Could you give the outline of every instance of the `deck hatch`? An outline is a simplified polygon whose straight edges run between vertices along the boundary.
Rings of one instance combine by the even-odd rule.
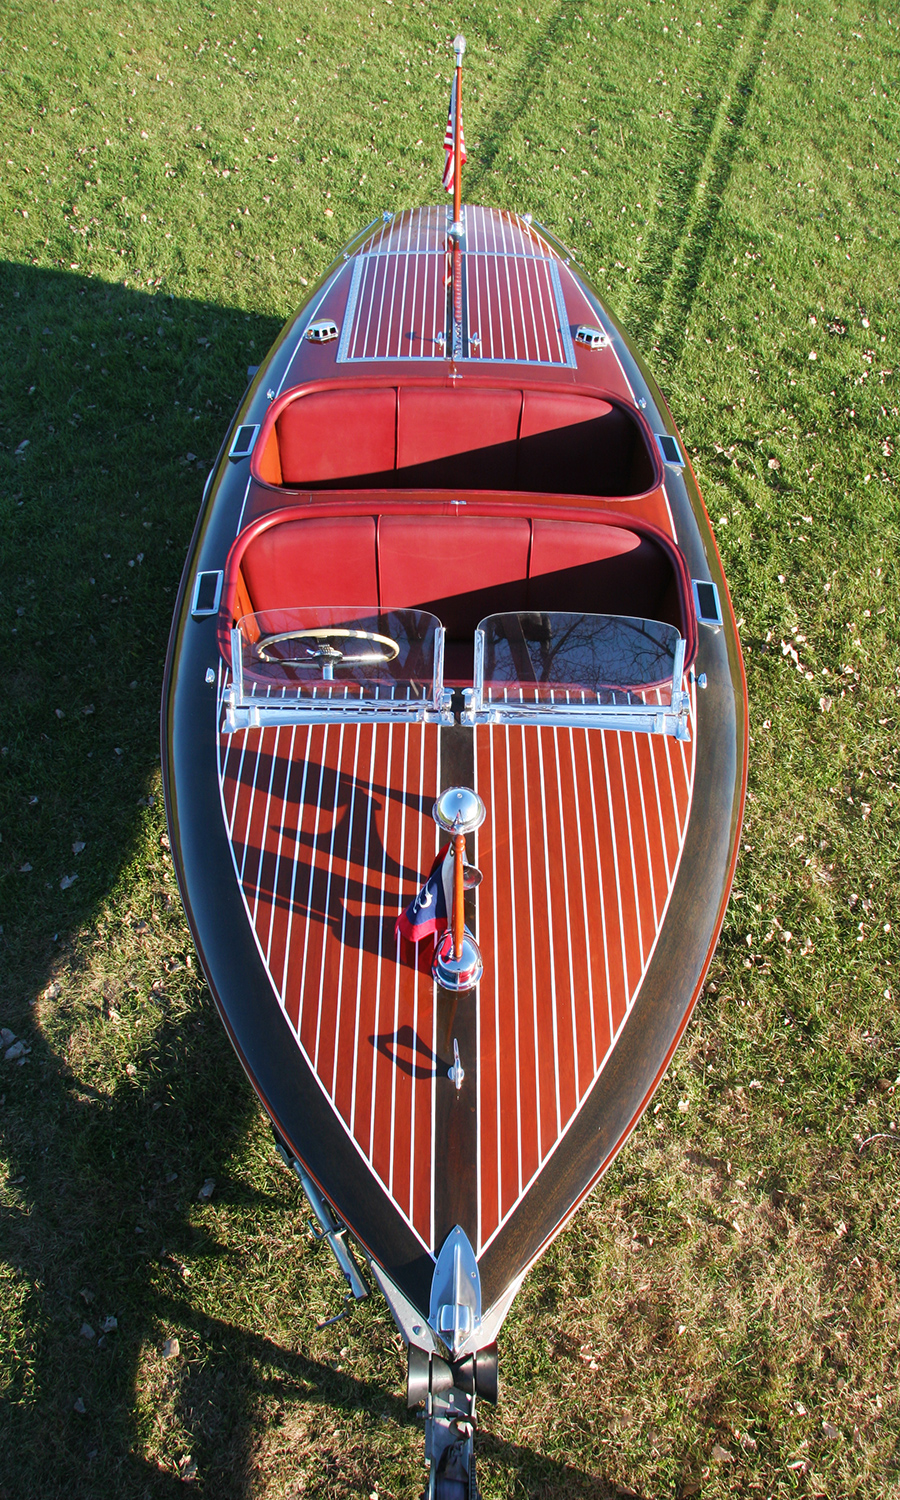
[[[462,359],[576,368],[576,360],[557,261],[538,237],[524,232],[520,223],[497,226],[476,211],[466,210],[464,252],[464,326],[478,333],[465,341]],[[446,358],[454,343],[447,317],[448,238],[446,213],[435,208],[414,234],[392,222],[385,234],[374,237],[355,258],[337,358],[338,363],[396,359],[431,360]]]

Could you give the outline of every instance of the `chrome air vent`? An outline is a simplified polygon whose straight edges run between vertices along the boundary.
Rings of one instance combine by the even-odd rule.
[[[248,457],[252,452],[259,430],[259,424],[242,424],[236,431],[229,453],[229,459],[238,460]]]
[[[657,441],[664,461],[668,464],[683,467],[685,462],[676,439],[671,434],[657,434]]]
[[[692,589],[697,619],[699,623],[711,626],[717,634],[723,622],[722,610],[717,587],[715,583],[711,581],[692,579]]]
[[[311,323],[306,332],[306,337],[311,341],[317,343],[326,343],[337,339],[339,335],[339,329],[337,323],[331,319],[320,319]]]
[[[579,325],[575,333],[575,342],[591,349],[602,349],[608,347],[609,343],[608,335],[601,329],[586,325]]]
[[[191,614],[194,619],[200,619],[216,614],[220,603],[224,576],[221,570],[200,571],[196,576],[191,607]]]

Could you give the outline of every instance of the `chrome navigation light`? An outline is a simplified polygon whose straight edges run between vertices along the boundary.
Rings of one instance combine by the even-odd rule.
[[[453,932],[449,927],[439,939],[432,965],[432,976],[436,983],[444,989],[456,993],[464,993],[476,987],[483,975],[483,963],[479,947],[468,928],[464,929],[461,947],[461,954],[457,955]]]

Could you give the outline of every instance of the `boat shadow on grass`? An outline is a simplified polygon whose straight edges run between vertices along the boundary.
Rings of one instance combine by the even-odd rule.
[[[6,544],[0,564],[5,652],[0,845],[0,1022],[29,1050],[0,1064],[0,1326],[0,1495],[92,1500],[176,1496],[192,1473],[217,1500],[261,1495],[279,1465],[273,1438],[287,1406],[349,1419],[359,1408],[407,1426],[400,1354],[389,1353],[392,1385],[347,1375],[258,1331],[297,1325],[297,1338],[315,1347],[314,1322],[340,1302],[331,1265],[310,1252],[295,1182],[274,1156],[257,1106],[197,972],[170,865],[159,797],[158,708],[167,638],[181,569],[207,473],[247,377],[281,327],[278,320],[27,266],[0,264],[0,342],[7,376],[0,397],[0,519]],[[383,1359],[388,1320],[373,1315],[373,1360]],[[526,1457],[488,1437],[497,1460],[519,1469]],[[218,1183],[207,1200],[198,1196],[208,1178]]]
[[[188,964],[190,946],[168,863],[159,798],[158,709],[165,651],[180,573],[207,473],[247,376],[280,328],[278,320],[21,265],[0,264],[0,342],[6,375],[0,400],[0,520],[6,545],[0,563],[5,652],[0,855],[0,1022],[28,1049],[21,1059],[0,1060],[0,1130],[5,1174],[0,1186],[0,1322],[5,1327],[0,1424],[0,1489],[4,1495],[111,1496],[174,1493],[178,1470],[139,1454],[165,1454],[172,1439],[153,1431],[141,1391],[164,1329],[166,1278],[176,1274],[163,1252],[195,1238],[199,1184],[242,1148],[258,1117],[252,1095]],[[238,1448],[249,1443],[246,1396],[232,1421]],[[229,1260],[228,1236],[214,1254]]]
[[[36,1032],[14,1091],[7,1085],[4,1136],[12,1183],[3,1193],[2,1240],[7,1282],[19,1288],[10,1328],[18,1349],[0,1413],[0,1494],[39,1494],[42,1500],[103,1500],[124,1495],[156,1500],[182,1495],[185,1479],[196,1478],[216,1500],[246,1500],[266,1494],[331,1494],[338,1476],[355,1492],[382,1458],[384,1424],[409,1430],[418,1457],[420,1419],[406,1409],[402,1357],[385,1311],[365,1310],[327,1335],[316,1336],[316,1312],[340,1306],[339,1278],[327,1257],[308,1243],[299,1192],[269,1147],[252,1096],[209,1005],[198,1006],[154,1031],[132,1077],[125,1072],[108,1092],[87,1084]],[[604,1499],[622,1493],[611,1483],[488,1432],[479,1433],[478,1453],[492,1471],[512,1473],[525,1494]],[[245,1314],[239,1322],[216,1313],[219,1283],[230,1283]],[[296,1341],[318,1348],[318,1358],[258,1328],[283,1328],[286,1315],[297,1325]],[[359,1342],[363,1375],[340,1367],[343,1342]],[[208,1170],[219,1175],[209,1202],[198,1202],[198,1185]],[[281,1308],[272,1313],[272,1282],[281,1285]],[[416,1493],[413,1464],[403,1489]],[[260,1151],[246,1151],[255,1129]]]

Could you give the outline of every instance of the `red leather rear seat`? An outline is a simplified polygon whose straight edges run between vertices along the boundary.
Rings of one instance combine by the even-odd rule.
[[[450,639],[470,639],[480,619],[489,613],[527,609],[527,581],[530,529],[528,519],[484,516],[438,517],[392,516],[381,516],[378,531],[379,570],[382,608],[405,606],[426,609],[442,620]]]

